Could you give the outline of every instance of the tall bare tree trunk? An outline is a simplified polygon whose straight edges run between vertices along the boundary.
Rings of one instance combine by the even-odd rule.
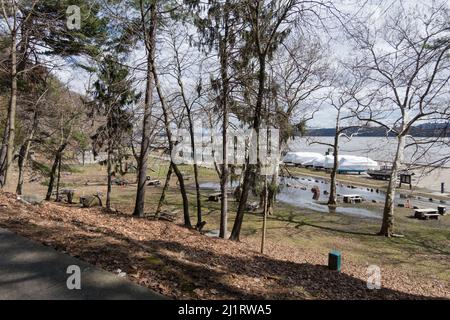
[[[339,127],[340,126],[336,125],[336,132],[334,141],[333,152],[334,159],[333,162],[333,167],[331,172],[330,193],[329,197],[328,204],[329,205],[333,206],[337,204],[337,199],[336,182],[337,174],[339,163],[338,159],[339,137]],[[338,120],[337,123],[339,122]]]
[[[51,198],[52,192],[53,192],[54,182],[58,164],[59,158],[58,160],[58,155],[56,155],[54,160],[52,168],[50,174],[50,178],[46,196],[45,200],[46,199],[48,202]]]
[[[269,188],[268,186],[267,205],[267,213],[268,215],[272,215],[274,211],[274,207],[276,199],[278,186],[279,170],[277,169],[272,176],[271,182]]]
[[[224,239],[227,235],[228,223],[228,201],[227,186],[229,178],[228,157],[228,138],[227,140],[229,122],[228,115],[228,98],[229,90],[228,67],[228,49],[227,47],[228,43],[229,27],[228,23],[229,19],[229,1],[226,1],[224,11],[225,9],[224,23],[225,21],[224,36],[221,42],[221,60],[220,58],[221,66],[222,90],[221,96],[222,106],[222,114],[223,118],[222,125],[222,165],[220,186],[221,188],[221,208],[220,225],[219,236]]]
[[[191,149],[193,154],[194,160],[193,168],[194,172],[194,176],[196,192],[197,215],[197,220],[196,227],[199,228],[202,226],[202,218],[201,195],[199,182],[198,161],[196,154],[195,137],[194,129],[194,126],[190,109],[186,106],[188,120],[189,124],[189,129],[191,140]]]
[[[267,223],[268,205],[268,194],[269,196],[268,189],[267,176],[265,176],[264,185],[264,191],[263,210],[263,219],[262,232],[261,247],[261,251],[260,249],[261,254],[264,254],[265,250],[266,236]]]
[[[2,189],[5,184],[6,165],[7,151],[8,142],[9,126],[9,122],[7,117],[5,127],[3,131],[2,145],[0,151],[0,186]]]
[[[197,213],[197,222],[196,226],[197,228],[201,228],[202,224],[202,214],[201,195],[199,181],[198,165],[196,164],[194,164],[194,175],[196,190]]]
[[[19,153],[18,165],[19,173],[17,186],[16,191],[17,194],[20,195],[23,193],[23,189],[24,173],[27,160],[30,147],[31,143],[32,136],[31,134],[31,139],[28,139],[21,147]]]
[[[227,192],[229,172],[228,165],[228,143],[227,139],[228,127],[228,120],[227,103],[225,100],[223,107],[223,121],[222,134],[223,144],[222,148],[223,156],[223,162],[221,174],[221,208],[220,227],[219,236],[224,239],[227,235],[227,233],[228,225],[227,227],[228,215],[228,194]],[[226,97],[223,98],[226,100]]]
[[[159,83],[159,79],[156,70],[155,65],[153,65],[152,70],[154,77],[155,84],[159,98],[160,99],[163,113],[164,124],[169,146],[169,151],[171,156],[174,149],[174,143],[172,140],[172,132],[170,128],[169,113],[168,107],[167,105]],[[175,163],[171,162],[172,167],[177,177],[179,183],[181,196],[182,194],[183,207],[184,225],[189,228],[192,228],[189,212],[189,202],[184,182],[184,179],[178,167]]]
[[[56,153],[50,174],[50,178],[46,196],[45,200],[49,201],[51,198],[54,186],[56,175],[62,154],[66,146],[66,143],[63,143],[58,149]]]
[[[148,159],[150,144],[150,138],[152,109],[153,99],[154,79],[154,75],[152,70],[155,57],[155,53],[157,21],[157,13],[156,2],[151,2],[150,9],[151,19],[149,32],[146,36],[147,60],[147,78],[144,111],[143,128],[141,146],[141,150],[138,163],[138,177],[135,207],[133,214],[135,216],[144,216],[145,188],[147,175]]]
[[[258,89],[258,93],[255,111],[254,110],[253,124],[254,134],[256,134],[256,146],[250,146],[252,147],[256,147],[257,160],[257,164],[249,164],[249,157],[247,157],[245,165],[245,171],[240,200],[236,217],[231,234],[230,240],[239,241],[240,234],[245,210],[247,204],[250,187],[250,183],[256,174],[259,164],[259,132],[261,121],[261,112],[263,103],[266,74],[265,70],[266,68],[266,64],[265,55],[259,57]]]
[[[28,158],[29,150],[37,128],[38,120],[37,122],[38,114],[36,109],[34,112],[33,118],[33,122],[31,130],[27,139],[23,145],[22,146],[19,152],[19,158],[18,162],[19,174],[17,186],[16,191],[17,194],[21,195],[23,191],[24,169],[25,171],[26,163]]]
[[[165,202],[166,194],[168,189],[170,185],[170,181],[173,173],[173,169],[172,162],[170,162],[170,163],[166,177],[165,182],[161,195],[156,212],[156,214],[158,217],[160,213],[163,205]]]
[[[111,208],[111,202],[112,182],[112,173],[111,154],[111,145],[108,146],[107,161],[107,186],[106,203],[106,207],[109,211]]]
[[[59,157],[58,161],[57,174],[56,192],[56,201],[59,201],[60,199],[60,187],[61,173],[62,155],[62,153]]]
[[[394,205],[396,192],[397,178],[398,173],[401,165],[403,161],[406,139],[405,135],[402,134],[397,137],[397,148],[395,156],[393,163],[389,182],[387,190],[384,209],[383,214],[383,219],[381,229],[379,235],[390,237],[394,234]]]
[[[15,120],[16,116],[17,94],[17,34],[16,30],[11,30],[11,61],[10,78],[11,82],[10,87],[10,95],[8,108],[7,123],[8,134],[3,137],[2,153],[0,156],[1,163],[0,174],[0,184],[2,187],[6,185],[10,176],[14,152],[15,134]]]

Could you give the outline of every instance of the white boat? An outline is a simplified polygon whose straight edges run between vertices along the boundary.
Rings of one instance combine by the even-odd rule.
[[[375,169],[379,167],[377,162],[369,158],[350,155],[338,155],[338,172],[342,173],[351,172],[364,172]],[[326,156],[324,161],[323,168],[328,169],[332,169],[334,165],[334,157],[335,156],[331,155]]]
[[[326,159],[326,156],[320,155],[314,159],[312,163],[312,166],[317,169],[324,168],[325,163]]]
[[[293,152],[288,152],[284,157],[282,160],[284,163],[293,163],[293,162],[295,158],[295,153]]]
[[[313,167],[319,169],[332,169],[334,165],[334,156],[330,155],[324,156],[319,153],[309,152],[288,152],[283,159],[283,163],[289,163],[306,167]],[[354,172],[359,173],[380,168],[379,167],[378,163],[370,158],[350,155],[338,155],[338,173],[347,173]]]
[[[315,160],[316,158],[323,157],[321,154],[312,152],[288,152],[284,158],[283,157],[283,162],[286,163],[290,163],[298,165],[303,165],[308,162]]]
[[[311,159],[307,161],[303,162],[302,166],[303,165],[305,167],[313,167],[314,161],[317,159],[315,158],[313,159]]]
[[[327,169],[332,169],[334,165],[334,156],[332,155],[327,155],[325,158],[324,164],[324,168]],[[338,157],[338,162],[342,157],[340,154]]]
[[[377,162],[367,157],[349,156],[342,156],[339,162],[338,172],[342,173],[355,172],[361,173],[362,172],[366,172],[369,170],[379,169],[379,166]]]

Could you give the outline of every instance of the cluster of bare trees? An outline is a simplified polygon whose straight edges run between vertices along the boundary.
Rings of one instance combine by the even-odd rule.
[[[108,155],[108,208],[110,205],[112,164],[120,159],[120,149],[131,149],[137,161],[137,188],[133,215],[145,216],[145,193],[149,156],[156,137],[165,137],[166,154],[171,155],[182,140],[189,141],[195,188],[196,229],[204,227],[199,177],[204,155],[199,153],[203,141],[198,141],[196,124],[200,120],[209,125],[209,132],[218,131],[223,139],[213,142],[213,164],[220,180],[221,198],[220,236],[224,238],[228,235],[229,186],[235,172],[240,171],[236,215],[229,239],[238,241],[250,196],[260,197],[265,214],[273,212],[278,187],[279,161],[268,175],[260,158],[259,146],[267,142],[266,127],[279,129],[279,159],[294,134],[303,131],[319,109],[326,105],[335,116],[336,137],[331,145],[335,159],[329,203],[336,206],[336,179],[340,140],[350,128],[360,128],[371,124],[383,127],[397,138],[397,149],[393,162],[380,234],[389,236],[393,234],[395,184],[405,148],[415,146],[417,157],[425,155],[428,144],[447,143],[444,138],[418,142],[407,138],[412,126],[423,121],[449,122],[450,42],[449,8],[443,3],[423,4],[419,9],[399,5],[391,8],[381,22],[373,23],[359,10],[360,15],[346,14],[330,1],[280,0],[230,0],[196,1],[128,0],[124,1],[92,0],[76,1],[86,14],[81,31],[73,32],[64,27],[65,1],[51,5],[39,0],[30,1],[2,0],[2,40],[0,70],[9,79],[3,84],[8,101],[4,121],[0,159],[0,182],[3,187],[8,180],[14,155],[18,151],[19,180],[16,192],[22,192],[23,172],[31,145],[54,150],[47,199],[52,196],[54,181],[58,179],[65,148],[70,144],[84,151],[88,148],[79,130],[94,138],[88,144],[95,148],[106,150]],[[90,83],[87,95],[83,98],[63,88],[53,75],[48,55],[61,58],[83,56],[84,66],[97,80]],[[172,175],[176,176],[182,200],[185,227],[192,227],[190,205],[184,176],[178,164],[170,157],[169,168],[157,212],[161,212]],[[253,129],[254,136],[246,140],[246,152],[240,155],[244,160],[241,166],[230,160],[236,146],[228,134],[236,128]],[[348,41],[352,54],[333,52],[336,31]],[[101,123],[90,130],[80,129],[82,120],[88,113],[100,115]],[[15,141],[18,99],[20,123],[25,129],[19,141]],[[56,30],[54,34],[36,31],[33,26],[46,24]],[[249,150],[256,147],[256,163],[252,163]],[[187,136],[181,138],[176,131],[181,128],[187,130]],[[18,87],[18,80],[23,80],[31,90]]]
[[[362,82],[364,89],[352,94],[357,106],[352,111],[356,118],[364,123],[372,123],[385,128],[389,132],[394,133],[397,140],[397,146],[393,161],[380,234],[389,236],[394,234],[394,203],[398,171],[404,162],[404,154],[411,128],[422,121],[436,121],[445,123],[449,110],[448,99],[450,92],[450,37],[449,8],[446,2],[429,4],[424,7],[403,7],[401,4],[393,9],[393,14],[387,16],[385,22],[379,26],[371,26],[357,22],[350,34],[359,53],[353,66],[354,73]],[[432,139],[425,144],[434,144],[436,139]],[[412,142],[411,147],[418,144]]]

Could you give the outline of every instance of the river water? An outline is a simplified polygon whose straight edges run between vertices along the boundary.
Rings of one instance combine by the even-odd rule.
[[[280,182],[281,190],[277,196],[277,200],[300,208],[324,213],[341,214],[349,216],[361,218],[378,219],[382,218],[382,208],[364,209],[360,205],[348,206],[342,206],[335,208],[331,208],[325,204],[328,199],[328,195],[324,194],[324,191],[329,191],[330,184],[327,180],[318,178],[303,176],[292,178],[281,177]],[[342,199],[342,195],[357,194],[363,197],[366,202],[383,202],[386,195],[383,191],[380,191],[375,188],[360,187],[348,184],[337,183],[337,190],[338,198]],[[436,207],[443,204],[435,200],[431,201],[424,198],[414,197],[410,200],[412,205],[420,207]],[[218,191],[220,187],[218,183],[209,182],[200,184],[201,189]],[[321,194],[319,201],[312,200],[313,196],[311,191],[312,187],[319,187]],[[405,203],[406,199],[402,199],[401,193],[397,191],[395,203]],[[232,187],[237,187],[236,182]]]
[[[367,219],[382,219],[382,207],[364,208],[360,205],[348,206],[341,206],[335,209],[331,208],[324,204],[329,198],[323,191],[329,191],[329,180],[303,176],[292,178],[280,178],[281,191],[277,196],[277,200],[303,209],[307,209],[319,212],[345,215]],[[393,158],[396,147],[396,138],[364,137],[354,137],[350,140],[341,137],[340,153],[352,155],[365,156],[377,161],[382,165],[388,165]],[[421,187],[429,189],[431,193],[439,193],[442,181],[449,192],[450,188],[450,167],[442,166],[430,172],[424,169],[417,169],[413,170],[415,174],[413,178],[413,186]],[[288,143],[289,149],[293,151],[302,151],[317,152],[323,154],[328,151],[329,147],[319,143],[333,143],[333,137],[309,137],[307,138],[297,138]],[[374,188],[360,187],[340,183],[336,186],[338,195],[357,194],[362,196],[366,202],[384,202],[385,193]],[[417,160],[413,149],[409,148],[405,153],[405,163],[416,161],[424,164],[437,159],[450,155],[450,147],[441,145],[430,147],[425,156]],[[442,204],[438,200],[430,201],[426,198],[413,197],[410,201],[412,205],[420,207],[430,207],[434,208]],[[311,187],[318,186],[322,192],[319,201],[313,201],[311,189]],[[200,188],[208,190],[220,190],[218,183],[203,183]],[[401,192],[397,192],[396,199],[396,204],[406,202],[400,197]],[[450,203],[450,197],[444,204]]]

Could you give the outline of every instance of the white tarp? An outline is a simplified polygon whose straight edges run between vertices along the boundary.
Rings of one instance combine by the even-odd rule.
[[[377,162],[369,158],[350,155],[338,155],[338,170],[345,171],[366,171],[370,169],[377,169],[379,166]],[[334,165],[334,155],[329,155],[325,157],[323,163],[323,167],[327,169],[332,169]],[[317,161],[317,166],[320,166],[321,160]]]
[[[377,162],[371,159],[366,157],[350,156],[342,156],[342,157],[339,161],[339,170],[344,171],[366,171],[370,169],[377,169],[379,166]]]
[[[319,155],[319,156],[315,158],[312,164],[314,168],[323,168],[325,164],[326,157],[322,155]]]
[[[319,157],[322,157],[322,155],[318,153],[308,152],[288,152],[284,158],[283,157],[283,162],[288,163],[292,163],[302,165],[307,162],[311,161]]]
[[[324,168],[329,169],[333,168],[334,162],[334,156],[330,155],[324,156],[319,153],[309,152],[288,152],[283,159],[283,163],[293,163],[298,165],[307,166],[312,166],[316,168]],[[348,155],[339,155],[338,158],[339,165],[338,170],[343,171],[366,171],[370,169],[375,169],[379,168],[378,163],[369,158],[365,157],[356,156]]]
[[[334,165],[334,156],[330,155],[327,155],[325,158],[324,164],[324,168],[328,169],[332,169]],[[338,156],[338,162],[342,157],[343,156]]]

